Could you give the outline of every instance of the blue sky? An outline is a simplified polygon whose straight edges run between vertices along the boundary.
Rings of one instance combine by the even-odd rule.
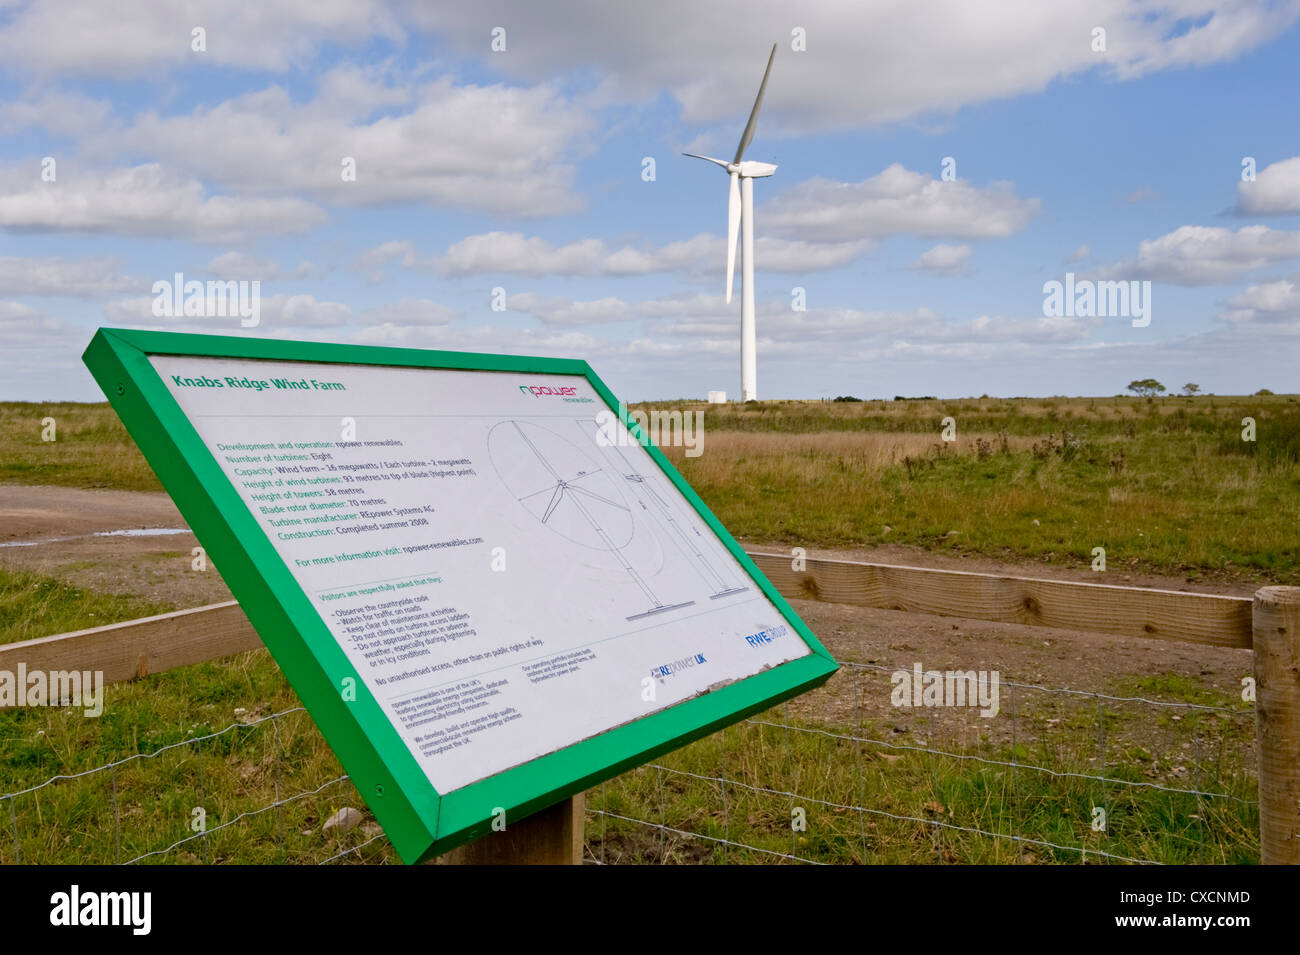
[[[255,4],[148,0],[130,8],[20,1],[0,3],[0,339],[6,367],[0,399],[99,399],[79,356],[96,327],[108,325],[586,358],[625,399],[693,397],[739,386],[739,298],[723,303],[727,176],[680,151],[732,155],[773,41],[779,46],[750,158],[780,164],[775,177],[755,181],[759,397],[1115,394],[1136,377],[1216,392],[1293,391],[1300,335],[1300,71],[1300,4],[1145,0],[874,3],[620,5],[581,0],[538,5],[487,0],[468,9],[360,0],[264,0]],[[260,281],[259,325],[242,329],[237,318],[157,316],[152,288],[180,271],[187,279]],[[1043,285],[1070,273],[1084,281],[1150,282],[1150,324],[1135,326],[1128,315],[1046,316]],[[340,176],[343,156],[356,159],[356,181]],[[943,157],[955,159],[955,180],[941,178]],[[1243,158],[1254,159],[1255,181],[1242,181]],[[492,50],[493,28],[504,28],[505,50]],[[806,311],[792,309],[794,288],[804,289]],[[654,181],[642,179],[644,157],[655,159]]]

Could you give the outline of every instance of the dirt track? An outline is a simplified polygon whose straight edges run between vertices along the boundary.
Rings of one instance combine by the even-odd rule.
[[[230,599],[229,591],[210,565],[207,573],[191,571],[191,550],[199,544],[190,532],[157,536],[93,536],[98,533],[126,530],[186,528],[186,524],[167,493],[72,489],[61,487],[0,485],[0,567],[34,571],[80,586],[111,593],[128,594],[189,607]],[[32,546],[2,546],[28,542]]]

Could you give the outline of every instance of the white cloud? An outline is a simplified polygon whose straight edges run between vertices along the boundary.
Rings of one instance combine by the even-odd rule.
[[[546,325],[607,325],[639,319],[659,319],[673,317],[682,320],[684,316],[716,316],[726,313],[732,315],[730,322],[734,327],[738,305],[725,305],[722,296],[702,293],[687,294],[651,300],[629,301],[616,297],[607,297],[596,300],[573,300],[561,297],[545,297],[529,292],[509,295],[507,302],[509,311],[530,314]]]
[[[303,279],[312,275],[317,271],[315,265],[309,261],[303,260],[294,269],[284,269],[274,260],[233,250],[214,257],[206,266],[207,272],[230,280],[257,280],[262,281]]]
[[[391,262],[399,262],[405,268],[416,268],[419,264],[413,243],[408,240],[390,240],[360,255],[355,263],[358,268],[369,271],[377,269]]]
[[[857,183],[835,182],[820,178],[811,179],[774,198],[763,211],[763,228],[805,240],[848,241],[902,234],[933,237],[985,238],[1010,236],[1024,228],[1039,208],[1039,199],[1019,199],[1010,183],[993,183],[982,189],[962,180],[944,182],[894,163],[877,175]]]
[[[921,254],[908,268],[945,276],[961,275],[967,273],[972,252],[971,245],[957,245],[939,244]]]
[[[1165,69],[1228,61],[1276,37],[1300,16],[1294,1],[1263,4],[1248,0],[1011,0],[975,5],[966,0],[938,0],[922,5],[878,5],[809,0],[793,19],[786,0],[701,4],[694,0],[668,0],[632,7],[593,0],[555,0],[546,4],[522,4],[515,0],[481,0],[469,6],[371,0],[261,0],[254,4],[210,4],[192,0],[141,0],[125,5],[11,0],[14,9],[0,29],[0,63],[29,75],[162,76],[191,67],[223,66],[280,73],[310,65],[328,47],[360,48],[381,39],[401,51],[415,32],[424,47],[477,60],[513,78],[534,81],[566,73],[600,80],[588,99],[594,104],[649,100],[668,89],[691,124],[726,123],[728,146],[738,138],[770,44],[780,41],[760,133],[855,128],[1040,91],[1053,81],[1095,71],[1124,80]],[[491,53],[487,29],[498,24],[507,26],[507,53]],[[1091,30],[1101,23],[1107,28],[1107,52],[1091,51]],[[207,53],[194,53],[189,44],[195,25],[207,30]],[[807,52],[790,49],[794,22],[807,31]]]
[[[461,316],[458,310],[429,299],[403,299],[358,311],[346,303],[319,299],[310,294],[287,294],[261,295],[259,319],[255,334],[278,335],[289,329],[296,331],[328,330],[335,336],[346,335],[349,328],[364,328],[368,326],[417,327],[446,324]],[[105,317],[114,325],[181,331],[223,332],[240,327],[240,317],[183,317],[169,318],[154,316],[152,308],[154,297],[139,296],[114,301],[104,306]]]
[[[119,264],[108,258],[83,259],[0,257],[0,295],[64,296],[93,299],[124,292],[139,287],[141,283],[119,272]]]
[[[461,315],[458,310],[429,299],[403,299],[398,301],[369,309],[362,314],[361,319],[364,324],[371,325],[416,326],[447,324]]]
[[[404,34],[381,0],[259,0],[255,3],[207,3],[196,0],[137,0],[127,4],[69,3],[52,0],[17,0],[0,31],[0,63],[35,74],[69,74],[156,77],[172,68],[221,66],[281,72],[309,64],[323,44],[356,47],[379,35],[400,43]],[[200,26],[206,31],[206,52],[192,51],[192,30]]]
[[[1260,323],[1275,323],[1294,324],[1300,329],[1300,292],[1297,288],[1296,280],[1282,280],[1250,286],[1226,302],[1227,309],[1219,317],[1233,324]]]
[[[321,209],[299,199],[208,196],[198,181],[167,173],[160,164],[148,164],[102,173],[79,174],[63,165],[56,182],[40,182],[30,175],[0,175],[9,186],[0,193],[0,228],[39,231],[60,231],[145,236],[184,236],[198,242],[232,242],[255,236],[303,232],[326,219]]]
[[[1242,215],[1268,215],[1300,212],[1300,157],[1294,157],[1271,164],[1258,172],[1254,182],[1239,182],[1237,212]]]
[[[677,271],[725,273],[726,249],[724,238],[705,234],[651,248],[624,247],[610,248],[602,239],[588,238],[557,246],[539,237],[500,231],[469,236],[452,244],[433,266],[447,277],[487,273],[508,273],[539,277],[547,275],[591,276],[634,276]],[[870,245],[862,240],[837,243],[821,243],[761,237],[755,241],[755,261],[762,270],[788,272],[812,271],[841,267],[859,257]],[[402,254],[404,261],[410,250],[393,249],[392,255]]]
[[[508,296],[507,305],[509,310],[530,314],[546,325],[604,325],[626,321],[639,317],[635,306],[617,297],[608,297],[597,300],[578,301],[557,297],[544,298],[534,293],[526,292]]]
[[[114,121],[111,101],[93,99],[82,93],[47,88],[30,92],[20,98],[0,104],[0,133],[11,134],[30,128],[41,128],[57,135],[80,138],[93,131],[103,133]]]
[[[999,316],[980,316],[966,321],[945,319],[927,307],[899,311],[862,311],[845,308],[810,309],[807,313],[774,313],[768,324],[771,334],[794,341],[822,340],[833,346],[858,347],[873,341],[878,344],[965,343],[1008,343],[1037,344],[1075,342],[1087,339],[1098,322],[1069,319],[1030,318],[1022,319]]]
[[[344,303],[318,300],[311,294],[260,296],[258,333],[264,333],[287,326],[323,329],[338,329],[351,323],[355,317],[353,310]],[[153,315],[154,296],[150,295],[128,298],[112,302],[104,306],[105,317],[112,325],[182,331],[218,333],[241,327],[241,316],[226,316],[203,318],[190,316],[164,317]]]
[[[350,323],[354,316],[351,308],[343,303],[328,301],[320,301],[310,294],[275,295],[264,301],[262,307],[262,323],[274,325],[301,325],[319,328],[341,327]]]
[[[1061,318],[1037,317],[1026,319],[1010,318],[1003,316],[980,316],[967,323],[959,323],[953,326],[949,334],[944,336],[952,340],[979,342],[1014,342],[1032,344],[1078,342],[1091,338],[1090,333],[1104,323],[1102,318]]]
[[[851,263],[872,247],[873,243],[867,240],[853,240],[841,242],[808,241],[761,236],[755,239],[755,259],[757,266],[767,271],[788,272],[806,272],[837,268]],[[725,280],[725,263],[722,240],[718,239],[718,260],[723,266],[722,271]]]
[[[1234,279],[1245,271],[1300,257],[1300,232],[1274,230],[1261,225],[1243,227],[1235,231],[1225,228],[1186,225],[1155,239],[1141,242],[1136,257],[1101,270],[1102,277],[1109,279],[1146,279],[1190,286],[1221,284]]]
[[[1158,192],[1153,188],[1149,186],[1141,186],[1128,193],[1125,197],[1125,201],[1130,204],[1134,204],[1146,201],[1153,201],[1159,198]]]
[[[1084,341],[1104,323],[1099,319],[1010,318],[1003,316],[981,316],[968,320],[951,320],[926,307],[894,310],[862,310],[838,306],[814,307],[797,313],[784,299],[768,298],[757,304],[756,324],[764,353],[774,345],[783,351],[820,355],[828,360],[840,357],[841,350],[865,347],[866,343],[909,342],[1057,344]],[[738,304],[726,304],[722,295],[698,294],[630,302],[613,296],[584,302],[520,292],[508,299],[509,310],[530,313],[547,326],[581,326],[592,328],[643,319],[651,339],[665,346],[697,348],[714,354],[735,351],[738,340]]]
[[[590,116],[547,85],[531,87],[459,85],[449,75],[419,85],[387,86],[382,75],[340,67],[323,76],[316,99],[297,104],[284,88],[273,86],[182,115],[164,115],[152,110],[139,114],[128,126],[87,140],[97,154],[148,154],[200,178],[246,194],[268,195],[303,192],[320,200],[349,205],[412,202],[529,217],[576,211],[582,204],[573,190],[575,171],[570,158],[585,152],[593,124]]]
[[[794,14],[787,0],[751,0],[743,4],[673,0],[631,5],[589,0],[557,0],[544,4],[522,4],[514,0],[481,0],[469,6],[407,4],[414,22],[441,33],[452,49],[519,78],[534,80],[562,71],[591,69],[605,76],[592,101],[651,100],[666,88],[680,103],[687,123],[725,125],[719,143],[735,148],[772,42],[780,41],[753,158],[761,160],[764,134],[855,128],[1040,91],[1054,80],[1096,71],[1125,80],[1157,70],[1227,61],[1276,37],[1300,15],[1295,3],[1260,4],[1249,0],[1012,0],[975,4],[967,0],[938,0],[922,4],[877,4],[808,0]],[[485,39],[486,23],[507,25],[508,52],[492,54]],[[1092,29],[1100,24],[1107,28],[1107,53],[1092,52]],[[806,30],[807,52],[792,51],[791,30],[796,24]]]
[[[89,382],[89,376],[79,357],[93,335],[90,331],[21,303],[0,300],[0,351],[6,356],[5,375],[0,380],[0,400],[26,400],[67,399],[70,388],[80,385],[84,389]],[[94,397],[99,399],[98,389],[94,389]]]
[[[467,275],[488,272],[505,272],[535,276],[552,274],[571,275],[588,275],[613,271],[607,263],[612,254],[603,240],[593,238],[580,240],[558,247],[539,237],[527,237],[521,233],[494,232],[469,236],[452,244],[438,261],[437,268],[443,275]],[[627,274],[627,264],[625,256],[621,274]],[[645,272],[645,268],[636,268],[633,274]]]
[[[1082,244],[1075,249],[1065,260],[1065,264],[1071,264],[1076,262],[1085,261],[1091,257],[1091,248],[1086,244]]]
[[[620,342],[612,342],[573,330],[527,329],[508,328],[484,323],[453,324],[400,325],[388,323],[365,328],[353,338],[357,343],[409,347],[488,352],[503,354],[542,355],[571,358],[578,357],[589,359],[599,356],[629,353],[629,344]]]
[[[6,330],[21,329],[28,329],[33,321],[40,317],[40,313],[31,306],[21,303],[9,301],[0,301],[0,321]]]

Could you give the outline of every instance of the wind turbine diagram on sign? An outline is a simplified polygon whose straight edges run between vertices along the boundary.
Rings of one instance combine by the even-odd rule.
[[[759,91],[733,160],[729,162],[715,158],[687,153],[683,155],[705,160],[718,165],[729,173],[730,179],[728,210],[728,257],[726,277],[726,303],[731,304],[737,241],[737,228],[743,223],[742,260],[741,381],[741,402],[756,400],[756,344],[753,245],[753,179],[773,175],[777,168],[775,164],[753,161],[743,161],[743,154],[751,142],[777,47],[773,45]]]
[[[541,425],[508,419],[493,426],[488,433],[488,451],[492,464],[503,484],[531,516],[550,531],[580,546],[609,553],[649,602],[647,608],[625,616],[632,621],[693,606],[694,600],[664,602],[624,552],[636,532],[634,519],[614,480],[580,448]]]

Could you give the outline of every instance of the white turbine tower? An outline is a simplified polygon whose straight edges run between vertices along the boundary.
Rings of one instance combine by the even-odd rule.
[[[743,220],[742,266],[741,367],[741,402],[756,400],[756,343],[753,252],[753,178],[772,176],[777,168],[774,164],[743,160],[743,155],[752,140],[776,49],[775,43],[772,48],[759,91],[733,160],[729,162],[715,158],[686,153],[688,157],[704,159],[725,169],[730,175],[728,214],[728,257],[726,277],[726,303],[731,304],[738,228]]]

